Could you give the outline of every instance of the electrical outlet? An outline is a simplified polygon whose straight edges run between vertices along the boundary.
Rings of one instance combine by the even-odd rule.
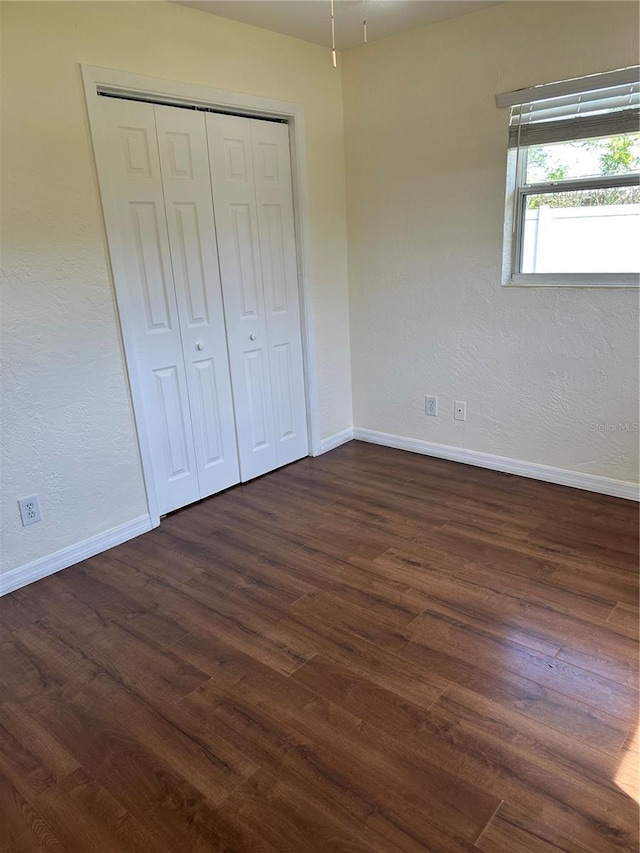
[[[454,419],[464,421],[466,420],[466,402],[462,401],[455,401],[454,406]]]
[[[42,518],[37,495],[32,495],[18,500],[23,526],[28,526],[35,523],[40,522]]]
[[[437,396],[425,396],[425,414],[429,416],[438,416],[438,400]]]

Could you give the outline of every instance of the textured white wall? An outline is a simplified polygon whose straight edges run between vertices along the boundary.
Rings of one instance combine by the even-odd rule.
[[[343,89],[345,113],[350,306],[355,425],[362,427],[628,481],[638,480],[638,433],[593,429],[592,423],[638,422],[638,291],[578,289],[517,289],[500,287],[508,111],[495,108],[494,93],[630,65],[638,62],[638,5],[630,2],[519,2],[502,5],[355,49],[343,54]],[[424,394],[439,396],[440,417],[424,417]],[[467,422],[453,421],[453,400],[467,401]]]
[[[311,268],[318,364],[321,428],[323,438],[352,424],[350,376],[341,80],[324,48],[167,3],[43,3],[2,3],[3,147],[2,151],[3,303],[3,370],[2,570],[9,570],[145,514],[146,505],[100,216],[100,210],[79,68],[81,62],[300,103],[305,106],[307,160],[309,176]],[[21,526],[16,499],[34,491],[40,495],[44,522],[25,529]]]

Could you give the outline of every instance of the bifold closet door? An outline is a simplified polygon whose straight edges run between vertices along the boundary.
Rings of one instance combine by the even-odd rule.
[[[136,418],[144,417],[160,514],[198,500],[200,496],[179,318],[171,263],[153,105],[111,98],[101,98],[98,158],[103,198],[107,213],[107,231],[119,310],[133,340],[135,352],[127,352],[128,359],[135,358],[144,412],[136,412]]]
[[[205,121],[203,113],[156,104],[155,112],[168,231],[181,332],[200,493],[203,498],[239,482],[240,477],[237,453],[234,416],[215,232]]]
[[[200,116],[199,132],[187,111],[169,107],[173,116],[150,104],[111,98],[101,98],[96,150],[111,259],[121,319],[127,330],[127,359],[134,359],[142,405],[135,418],[144,422],[160,515],[199,499],[239,481],[223,314],[221,306],[204,119]],[[156,109],[160,126],[160,150],[156,125]]]
[[[206,120],[228,346],[235,407],[241,478],[246,480],[308,455],[308,446],[292,195],[288,129],[286,124],[208,113]]]

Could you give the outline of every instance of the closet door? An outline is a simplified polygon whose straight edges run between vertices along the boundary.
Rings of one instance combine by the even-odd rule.
[[[100,99],[101,117],[96,152],[99,163],[101,186],[108,224],[108,239],[120,314],[134,343],[135,369],[138,375],[159,510],[162,514],[199,499],[200,495],[180,328],[170,256],[153,105],[105,97]]]
[[[300,314],[288,126],[282,123],[260,120],[250,120],[261,262],[264,290],[264,302],[268,336],[275,437],[278,465],[283,465],[308,455],[308,442],[300,320]]]
[[[166,106],[154,106],[155,111],[168,231],[182,340],[201,497],[205,497],[239,482],[239,474],[233,406],[218,263],[204,113]]]
[[[273,419],[271,380],[254,184],[250,119],[208,113],[206,117],[214,204],[229,355],[234,396],[241,477],[243,482],[278,467],[278,460]]]
[[[236,410],[238,445],[242,480],[246,480],[307,455],[308,448],[291,181],[287,126],[283,124],[208,113],[206,117],[221,274],[231,371]]]

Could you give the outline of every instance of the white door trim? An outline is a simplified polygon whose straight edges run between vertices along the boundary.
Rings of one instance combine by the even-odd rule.
[[[84,64],[81,68],[90,131],[95,153],[96,147],[98,91],[173,104],[197,104],[253,117],[281,118],[287,121],[289,127],[301,318],[309,447],[311,455],[318,455],[323,451],[320,435],[312,293],[309,265],[310,245],[308,230],[308,201],[304,122],[304,107],[299,104],[222,90],[200,85],[168,80]],[[133,330],[127,319],[126,306],[119,305],[119,314],[123,345],[125,354],[150,518],[153,526],[160,524],[149,447],[149,435],[143,411],[140,378],[135,359],[128,356],[135,351],[133,344]],[[99,193],[102,205],[105,246],[108,246],[106,223],[113,220],[114,214],[105,198]],[[96,161],[98,188],[101,175]]]

